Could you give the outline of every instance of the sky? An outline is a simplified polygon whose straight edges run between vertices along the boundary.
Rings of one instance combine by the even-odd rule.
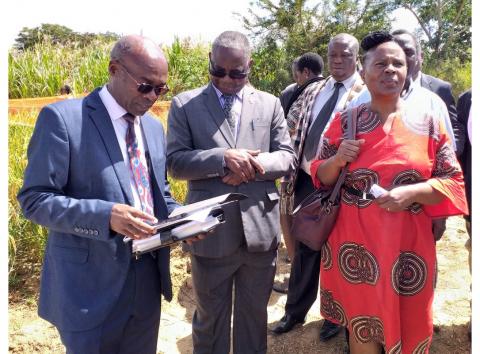
[[[139,1],[137,6],[119,1],[115,4],[109,1],[95,0],[70,1],[48,0],[39,1],[25,0],[18,0],[10,4],[9,13],[15,16],[6,16],[3,36],[7,39],[8,46],[12,46],[16,37],[23,27],[33,28],[45,23],[60,24],[78,32],[114,32],[120,34],[142,34],[161,44],[171,44],[175,36],[182,38],[189,37],[195,40],[210,42],[224,30],[233,30],[244,31],[240,18],[232,13],[247,14],[252,0],[212,0],[204,1],[182,0],[145,0]],[[412,15],[403,9],[393,14],[397,19],[394,23],[395,28],[404,28],[413,30],[416,25],[416,21]],[[309,0],[313,4],[320,0]]]

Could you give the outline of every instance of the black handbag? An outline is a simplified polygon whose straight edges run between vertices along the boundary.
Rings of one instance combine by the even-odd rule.
[[[342,169],[334,187],[322,187],[307,196],[297,207],[292,214],[292,223],[291,232],[295,239],[303,243],[313,250],[320,251],[323,245],[327,240],[335,224],[340,206],[341,193],[340,192],[345,179],[349,164],[347,163]],[[357,108],[347,110],[348,117],[347,124],[347,137],[354,140],[356,135],[357,112]]]

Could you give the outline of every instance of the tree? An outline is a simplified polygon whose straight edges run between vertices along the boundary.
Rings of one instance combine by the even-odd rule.
[[[17,49],[24,50],[31,48],[36,44],[46,41],[52,44],[58,45],[56,44],[84,47],[92,43],[96,40],[103,42],[109,42],[117,40],[120,36],[112,32],[101,33],[97,34],[88,32],[84,33],[75,32],[66,26],[55,24],[42,24],[38,27],[32,28],[23,27],[15,40],[15,46]]]
[[[309,7],[306,0],[280,0],[276,2],[269,0],[256,0],[247,16],[241,16],[245,28],[249,31],[256,48],[254,57],[257,61],[264,58],[263,62],[267,63],[270,57],[274,63],[274,70],[279,73],[279,77],[270,77],[263,72],[260,79],[255,70],[260,70],[258,66],[254,67],[252,78],[253,84],[264,89],[269,86],[272,93],[278,94],[280,88],[285,87],[289,82],[290,65],[294,58],[306,52],[316,52],[326,59],[328,41],[333,36],[342,32],[348,32],[361,40],[369,31],[390,28],[387,12],[393,9],[392,2],[373,0],[358,1],[350,0],[330,0],[321,2]]]
[[[472,6],[470,0],[395,0],[396,6],[405,8],[413,14],[417,20],[426,39],[424,42],[424,48],[431,57],[432,60],[452,58],[459,58],[461,62],[470,61],[471,58],[469,50],[471,46],[471,26]]]

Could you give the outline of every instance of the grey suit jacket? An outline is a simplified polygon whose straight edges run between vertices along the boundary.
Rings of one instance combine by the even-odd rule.
[[[25,172],[24,184],[17,196],[25,216],[36,223],[50,228],[42,272],[39,306],[39,315],[62,330],[79,331],[91,329],[102,323],[115,303],[124,285],[131,260],[131,245],[123,243],[123,237],[110,230],[110,216],[113,203],[133,204],[128,169],[124,162],[110,117],[98,94],[98,89],[82,100],[67,100],[47,106],[40,112],[28,149],[28,165]],[[140,119],[151,161],[150,173],[153,192],[155,215],[164,220],[177,204],[171,197],[168,184],[166,180],[164,131],[161,124],[151,116],[145,115]],[[169,265],[169,248],[158,251],[157,263],[160,271],[162,292],[168,301],[172,298]]]
[[[240,202],[240,208],[233,206],[226,209],[226,223],[217,228],[216,232],[204,240],[195,243],[189,248],[193,254],[209,257],[223,257],[233,253],[241,245],[245,242],[250,252],[258,252],[276,249],[280,240],[278,201],[280,196],[273,180],[289,173],[293,168],[295,159],[282,109],[279,100],[272,95],[245,85],[238,137],[236,143],[226,120],[214,88],[210,85],[182,93],[173,98],[168,118],[167,143],[167,168],[174,178],[188,180],[188,192],[187,201],[191,203],[227,193],[236,192],[245,194],[249,198]],[[236,187],[223,183],[221,177],[225,175],[223,160],[225,151],[230,148],[261,150],[258,160],[265,168],[267,174],[257,177],[256,181],[242,184]]]

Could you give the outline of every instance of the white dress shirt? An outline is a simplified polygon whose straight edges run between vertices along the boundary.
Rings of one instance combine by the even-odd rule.
[[[312,109],[311,118],[310,116],[311,122],[309,127],[309,131],[310,130],[319,113],[328,100],[334,92],[335,88],[334,86],[337,81],[331,77],[325,85],[317,95],[314,102]],[[355,83],[359,77],[359,75],[356,71],[352,76],[341,82],[344,85],[339,89],[339,93],[336,105],[328,121],[330,122],[337,112],[343,110],[350,91]],[[303,155],[301,164],[301,168],[310,175],[310,162],[305,158],[305,154],[301,154]],[[325,127],[324,131],[328,128],[328,122]]]
[[[235,117],[235,131],[233,132],[234,138],[235,142],[236,141],[238,134],[238,133],[240,126],[240,119],[242,110],[243,102],[243,91],[244,93],[243,87],[241,90],[234,95],[234,99],[231,110],[232,116]],[[213,87],[218,97],[221,107],[223,108],[225,101],[222,92],[215,87],[216,86],[212,84]]]
[[[130,185],[134,201],[134,207],[140,210],[142,210],[141,202],[139,196],[136,186],[132,170],[131,169],[126,146],[126,135],[128,127],[128,123],[123,117],[127,112],[124,108],[119,105],[115,99],[110,93],[106,85],[99,91],[99,95],[108,112],[114,128],[118,143],[122,153],[123,159],[130,176]],[[140,159],[144,166],[148,166],[145,158],[144,139],[140,124],[140,120],[139,116],[136,116],[134,122],[134,129],[138,143],[138,148],[140,152]]]
[[[435,93],[421,86],[420,74],[417,79],[411,81],[409,89],[402,97],[405,103],[405,107],[412,115],[431,114],[437,114],[444,123],[447,132],[450,138],[454,150],[456,150],[456,144],[452,126],[448,110],[443,100]],[[347,108],[352,108],[358,106],[363,103],[371,103],[371,96],[366,85],[363,90],[350,102]]]

